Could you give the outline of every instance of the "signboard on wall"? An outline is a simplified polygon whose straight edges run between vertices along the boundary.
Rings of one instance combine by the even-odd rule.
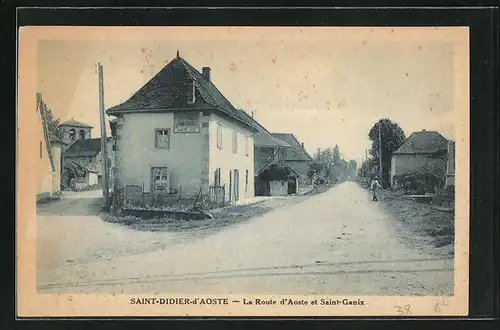
[[[200,132],[200,116],[199,112],[180,112],[178,113],[174,113],[174,133],[195,133]]]

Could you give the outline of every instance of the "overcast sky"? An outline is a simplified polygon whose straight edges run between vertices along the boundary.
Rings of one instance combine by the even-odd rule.
[[[105,90],[105,107],[109,108],[126,100],[175,57],[177,49],[183,58],[196,68],[208,66],[212,67],[212,80],[235,107],[254,112],[258,121],[272,132],[293,132],[312,155],[318,148],[325,148],[337,144],[346,159],[361,159],[370,145],[367,132],[379,118],[386,117],[400,124],[407,136],[414,130],[436,130],[448,138],[454,138],[453,123],[453,44],[425,37],[426,33],[408,33],[405,29],[386,30],[331,28],[167,28],[158,30],[136,29],[121,32],[120,37],[102,28],[98,32],[99,38],[61,39],[40,41],[37,50],[37,78],[38,90],[55,115],[63,121],[70,118],[94,125],[93,136],[99,137],[99,117],[97,63],[103,63]]]

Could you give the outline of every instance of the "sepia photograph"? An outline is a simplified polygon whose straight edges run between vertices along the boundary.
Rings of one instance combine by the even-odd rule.
[[[337,27],[28,27],[20,29],[18,139],[22,177],[18,178],[25,217],[18,218],[19,251],[18,284],[25,296],[39,297],[26,304],[27,314],[49,308],[53,313],[116,315],[142,314],[197,315],[407,315],[467,314],[468,285],[468,132],[468,29],[459,27],[427,28]],[[64,301],[80,304],[62,307]]]

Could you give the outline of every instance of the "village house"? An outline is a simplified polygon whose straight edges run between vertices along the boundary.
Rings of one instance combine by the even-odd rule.
[[[296,180],[295,187],[293,187],[293,183],[289,183],[292,187],[289,193],[294,193],[301,194],[311,189],[312,189],[313,179],[308,174],[310,165],[313,159],[305,149],[304,143],[299,141],[295,135],[291,133],[273,133],[274,136],[288,143],[292,147],[289,149],[281,149],[278,158],[281,162],[292,170],[296,175]]]
[[[71,182],[72,177],[67,172],[69,167],[75,166],[81,168],[85,173],[82,177],[74,178],[78,187],[94,186],[102,183],[102,168],[101,161],[102,157],[101,146],[101,138],[92,138],[92,132],[93,126],[87,124],[73,119],[70,119],[59,125],[60,136],[66,143],[66,147],[62,154],[62,175],[63,181],[62,183],[64,187],[69,187]],[[108,155],[108,163],[109,175],[112,176],[112,171],[114,164],[114,160],[113,141],[112,137],[108,137],[107,141]]]
[[[233,202],[254,196],[254,145],[252,127],[253,123],[230,103],[217,88],[211,78],[211,68],[203,67],[201,73],[193,67],[177,53],[177,57],[170,62],[149,81],[126,101],[107,110],[107,114],[117,118],[111,122],[112,133],[115,138],[115,156],[114,203],[124,203],[123,198],[127,198],[129,187],[142,194],[158,193],[163,194],[178,194],[192,196],[209,194],[212,188],[223,187],[224,199]]]
[[[78,183],[88,186],[98,185],[102,183],[102,167],[101,162],[102,158],[101,145],[101,138],[94,138],[90,139],[80,139],[74,142],[63,154],[63,164],[69,165],[70,164],[84,168],[86,173],[84,177],[80,178]],[[113,144],[112,137],[107,137],[108,159],[108,167],[110,170],[110,176],[112,171],[114,160],[112,148]],[[67,186],[69,182],[63,183]]]
[[[272,133],[273,141],[270,146],[264,146],[260,148],[259,163],[256,168],[258,187],[258,195],[269,196],[281,196],[304,193],[312,188],[312,178],[308,177],[309,168],[312,158],[307,152],[304,147],[292,133]]]
[[[402,175],[418,173],[431,174],[444,182],[447,165],[448,140],[436,131],[429,131],[425,130],[417,132],[413,132],[404,142],[399,149],[393,152],[391,159],[391,172],[390,176],[391,182],[391,187],[397,184],[395,177]]]
[[[60,191],[61,169],[61,148],[66,144],[56,137],[50,134],[47,122],[46,113],[46,106],[42,99],[41,94],[37,93],[37,105],[36,109],[37,119],[37,133],[39,145],[39,151],[37,167],[37,194],[36,198],[37,202],[44,199],[49,198],[53,196]]]

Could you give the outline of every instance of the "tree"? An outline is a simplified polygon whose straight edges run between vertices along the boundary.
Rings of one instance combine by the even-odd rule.
[[[316,174],[317,177],[332,182],[344,181],[347,177],[355,175],[356,165],[355,161],[349,161],[344,160],[340,152],[338,145],[336,145],[332,148],[327,148],[320,151],[315,162],[310,165],[309,170],[311,174],[310,175]]]
[[[51,138],[58,138],[60,137],[60,133],[59,128],[60,121],[59,119],[54,117],[52,110],[46,107],[46,111],[45,112],[47,125],[49,133]]]
[[[356,176],[357,170],[357,164],[355,160],[350,160],[348,163],[348,168],[349,176]]]
[[[374,169],[374,162],[373,158],[366,159],[368,160],[363,161],[359,169],[358,175],[363,178],[369,178],[371,175]]]
[[[313,161],[313,162],[309,164],[308,175],[309,178],[313,178],[317,177],[321,173],[323,169],[323,165],[321,162],[317,161]]]
[[[62,182],[64,186],[65,187],[69,187],[72,179],[77,179],[77,180],[85,177],[90,171],[87,165],[85,164],[79,164],[78,162],[74,161],[70,161],[64,164]]]
[[[372,146],[370,153],[373,158],[373,164],[378,174],[380,158],[379,135],[379,127],[380,129],[380,136],[382,143],[382,177],[380,181],[383,186],[387,186],[390,181],[390,170],[392,153],[401,147],[406,138],[404,132],[400,126],[389,119],[381,119],[370,129],[368,136],[372,142]]]

